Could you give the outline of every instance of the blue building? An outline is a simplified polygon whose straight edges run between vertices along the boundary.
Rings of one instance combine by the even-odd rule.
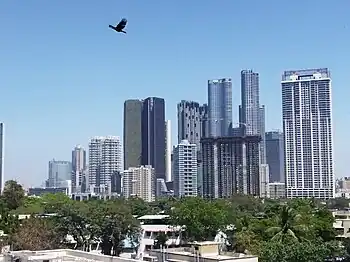
[[[48,187],[66,187],[66,181],[71,179],[72,169],[72,163],[68,161],[58,161],[54,159],[50,161],[49,162],[49,166],[48,183]]]
[[[266,150],[266,157],[267,163],[269,166],[269,178],[270,182],[283,182],[285,181],[284,176],[284,146],[283,133],[276,131],[265,132]]]
[[[224,78],[222,79],[208,80],[208,110],[209,132],[209,137],[219,137],[228,136],[231,134],[232,124],[232,82],[231,78]]]

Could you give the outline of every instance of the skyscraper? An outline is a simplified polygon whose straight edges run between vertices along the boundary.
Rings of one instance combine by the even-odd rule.
[[[265,105],[260,105],[259,82],[259,75],[257,72],[253,72],[253,70],[241,70],[241,105],[239,108],[239,120],[243,135],[260,135],[262,139],[260,145],[260,164],[266,164],[265,134]]]
[[[270,179],[269,177],[270,182],[283,182],[285,181],[284,176],[284,148],[283,133],[276,131],[265,132],[266,150],[266,157],[267,163],[269,166]]]
[[[178,133],[178,143],[181,143],[182,140],[187,140],[191,143],[196,144],[198,150],[200,150],[200,139],[206,136],[207,131],[207,127],[208,109],[206,104],[201,106],[198,102],[182,100],[181,102],[177,104]]]
[[[76,145],[72,152],[72,170],[71,179],[72,191],[76,193],[76,189],[82,185],[83,178],[84,172],[86,169],[86,152],[82,146],[80,145]]]
[[[165,129],[166,137],[165,135],[166,143],[165,157],[166,161],[166,182],[172,181],[172,169],[171,156],[172,152],[171,129],[171,121],[169,120],[168,119],[165,123]]]
[[[258,134],[261,136],[260,149],[260,163],[263,165],[267,164],[266,163],[266,150],[265,131],[265,105],[261,105],[259,108],[259,116],[258,120],[259,132]]]
[[[231,132],[232,124],[232,82],[231,78],[222,78],[224,79],[208,80],[208,110],[209,132],[208,137],[216,137],[229,136]]]
[[[326,68],[314,69],[291,71],[285,71],[282,77],[281,85],[282,87],[282,107],[285,155],[286,193],[288,198],[301,197],[312,197],[324,199],[333,198],[335,193],[335,184],[333,156],[333,139],[332,116],[331,83],[330,71]]]
[[[166,148],[165,141],[165,102],[163,98],[150,97],[143,100],[142,123],[142,166],[151,165],[155,170],[156,179],[161,178],[165,180],[165,175],[166,171],[165,166],[165,152]]]
[[[4,189],[5,184],[4,173],[4,124],[2,123],[0,123],[0,191],[1,195]]]
[[[197,196],[197,147],[195,143],[191,144],[188,140],[184,140],[175,147],[174,152],[174,195],[178,197],[189,196]]]
[[[250,70],[242,70],[241,73],[241,122],[243,122],[239,124],[245,124],[241,127],[245,130],[244,134],[249,135],[255,135],[259,134],[260,130],[259,121],[260,114],[259,93],[259,74]]]
[[[124,138],[123,140],[124,144],[123,151],[124,149],[124,169],[128,169],[130,167],[137,167],[141,165],[142,141],[142,114],[143,100],[132,99],[124,101],[124,130],[123,134]]]
[[[201,141],[201,152],[203,168],[203,196],[209,198],[222,198],[229,197],[236,193],[243,194],[247,194],[256,196],[260,196],[260,187],[261,189],[259,170],[260,166],[259,159],[259,144],[261,139],[260,136],[246,136],[244,137],[235,137],[203,138]]]
[[[111,178],[112,174],[122,171],[122,165],[121,144],[119,136],[108,136],[106,137],[94,137],[90,139],[89,144],[89,184],[96,188],[101,187],[110,186]]]
[[[51,187],[66,187],[67,185],[67,180],[71,180],[72,168],[72,163],[68,161],[58,161],[54,159],[50,161],[49,160],[48,180],[48,186]]]

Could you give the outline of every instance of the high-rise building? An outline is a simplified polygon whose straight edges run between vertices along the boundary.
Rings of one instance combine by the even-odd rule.
[[[201,150],[203,169],[203,196],[209,198],[222,198],[229,197],[236,193],[243,194],[247,194],[255,196],[260,196],[260,176],[259,172],[260,167],[259,158],[259,144],[261,140],[261,136],[255,136],[233,137],[203,138],[201,141]]]
[[[72,168],[72,163],[69,161],[58,161],[54,159],[50,161],[49,160],[48,179],[48,186],[51,187],[67,187],[67,180],[71,180]]]
[[[111,177],[111,191],[112,193],[116,193],[120,195],[122,194],[122,172],[114,172]]]
[[[143,100],[142,123],[142,154],[141,152],[142,160],[142,166],[151,165],[155,170],[156,179],[159,178],[166,179],[165,156],[166,147],[165,142],[165,130],[164,126],[165,120],[165,103],[164,98],[150,97]]]
[[[197,196],[197,147],[195,143],[191,144],[188,140],[184,140],[175,147],[174,152],[174,195],[178,197],[189,196]]]
[[[4,124],[2,123],[0,123],[0,191],[1,195],[4,189],[5,184],[4,173]]]
[[[324,199],[333,198],[335,194],[335,186],[333,150],[332,108],[331,81],[330,71],[326,68],[314,69],[290,71],[285,71],[282,77],[281,85],[282,87],[282,107],[285,156],[286,192],[288,198],[301,197],[307,198],[311,197]]]
[[[81,187],[83,178],[83,174],[86,169],[86,152],[84,148],[80,145],[76,145],[72,152],[72,171],[71,178],[72,192],[76,192],[79,187]]]
[[[121,142],[119,136],[107,136],[105,137],[94,137],[90,139],[89,144],[89,184],[96,189],[107,186],[111,187],[111,176],[116,172],[122,171],[122,165]]]
[[[265,132],[266,150],[266,157],[267,163],[269,166],[269,178],[270,182],[283,182],[285,181],[284,176],[284,148],[283,133],[276,131]]]
[[[187,140],[191,143],[196,145],[198,150],[200,150],[200,139],[206,136],[207,130],[208,120],[207,122],[208,114],[208,108],[206,104],[200,105],[198,102],[182,100],[181,102],[177,104],[178,133],[178,143],[181,143],[182,140]]]
[[[245,130],[244,134],[249,135],[255,135],[259,134],[260,130],[259,120],[260,114],[259,89],[259,74],[250,70],[242,70],[241,73],[241,122],[243,122],[239,124],[245,124],[241,127]]]
[[[260,163],[263,165],[267,164],[266,163],[266,150],[265,131],[265,106],[263,105],[261,105],[259,109],[259,125],[258,123],[259,129],[259,135],[261,136],[260,151]]]
[[[259,79],[259,75],[257,72],[253,72],[253,70],[241,70],[241,105],[239,108],[239,113],[240,125],[243,131],[243,135],[260,135],[262,139],[260,145],[260,164],[266,164],[265,137],[265,106],[263,105],[260,106]]]
[[[224,78],[222,79],[208,80],[208,110],[209,132],[208,137],[216,137],[229,136],[231,132],[232,126],[232,82],[231,78]]]
[[[260,197],[263,198],[267,198],[269,193],[269,166],[266,164],[260,164],[260,168],[259,172],[260,178],[259,176],[260,188]]]
[[[172,140],[171,131],[171,121],[169,120],[168,119],[165,123],[165,131],[166,135],[165,138],[166,148],[165,153],[166,165],[165,170],[166,168],[166,180],[164,181],[168,182],[172,181],[172,165],[171,161],[172,147],[172,143],[171,138]]]
[[[149,166],[142,166],[138,167],[132,167],[128,169],[123,171],[123,194],[125,198],[138,197],[142,199],[147,202],[151,202],[155,200],[155,171],[153,167]]]
[[[142,143],[142,113],[143,101],[136,99],[132,99],[124,101],[124,130],[123,134],[124,138],[123,140],[124,144],[124,169],[128,169],[130,167],[137,167],[141,165]]]

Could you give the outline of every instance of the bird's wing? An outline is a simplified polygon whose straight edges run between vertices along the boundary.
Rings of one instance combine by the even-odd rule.
[[[123,30],[125,27],[127,23],[127,21],[124,17],[118,24],[116,27],[117,30]]]

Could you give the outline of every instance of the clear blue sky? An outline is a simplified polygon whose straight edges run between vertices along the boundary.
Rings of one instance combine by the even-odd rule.
[[[348,171],[350,106],[349,100],[350,32],[350,0],[325,1],[309,0],[282,1],[272,0],[216,0],[178,0],[174,1],[154,0],[105,0],[101,1],[85,0],[38,0],[24,1],[0,0],[0,120],[6,124],[5,179],[16,178],[27,185],[39,185],[47,176],[47,168],[49,159],[70,160],[72,147],[79,143],[86,146],[90,137],[96,135],[118,135],[122,137],[123,103],[125,99],[158,96],[166,98],[167,118],[173,121],[173,142],[176,137],[176,103],[182,99],[191,99],[206,103],[208,78],[233,77],[233,87],[234,115],[236,120],[240,96],[240,69],[252,68],[260,73],[261,101],[267,108],[267,130],[281,128],[281,95],[280,80],[283,70],[319,67],[330,67],[333,79],[333,108],[336,172],[337,176],[350,175]],[[119,21],[123,17],[128,18],[127,35],[114,33],[107,25]]]

